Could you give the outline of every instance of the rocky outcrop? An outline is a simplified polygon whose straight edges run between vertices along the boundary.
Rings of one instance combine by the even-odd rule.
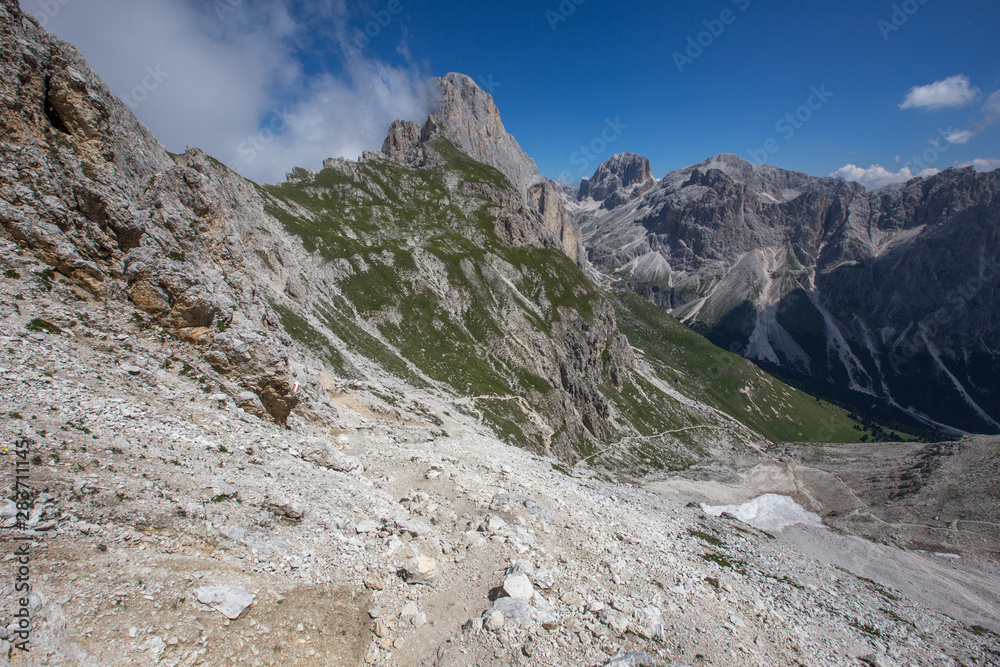
[[[722,345],[839,399],[870,406],[876,396],[890,413],[901,411],[928,424],[972,431],[1000,431],[1000,367],[995,360],[1000,344],[1000,240],[995,222],[1000,216],[1000,172],[979,175],[971,169],[954,170],[869,193],[861,185],[750,164],[732,155],[722,155],[667,176],[643,196],[611,211],[577,211],[592,260],[601,267],[630,277],[639,292]]]
[[[441,119],[448,137],[458,148],[476,160],[494,167],[503,173],[520,192],[525,197],[528,187],[541,180],[536,164],[521,148],[515,138],[507,132],[502,122],[499,110],[491,96],[479,88],[471,78],[463,74],[451,73],[435,81],[440,95],[433,114]]]
[[[96,75],[73,47],[46,34],[32,17],[22,14],[15,1],[0,4],[0,157],[0,219],[4,232],[30,249],[37,257],[97,298],[146,312],[178,337],[196,343],[205,354],[215,347],[230,350],[234,394],[245,388],[257,393],[273,418],[282,423],[299,400],[287,390],[288,338],[267,325],[267,300],[243,276],[247,241],[255,224],[271,224],[253,187],[197,150],[174,159]],[[273,338],[255,333],[271,329]],[[123,294],[131,303],[119,301]]]

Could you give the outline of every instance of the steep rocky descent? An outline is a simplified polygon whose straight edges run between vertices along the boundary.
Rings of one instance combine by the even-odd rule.
[[[602,208],[609,209],[640,196],[652,188],[655,184],[648,158],[631,153],[622,153],[614,156],[599,166],[592,178],[583,180],[580,185],[577,199],[581,201],[589,198],[602,203]]]
[[[0,665],[330,665],[392,667],[492,665],[585,665],[622,667],[652,656],[658,665],[865,665],[965,664],[996,665],[1000,625],[996,568],[987,563],[862,544],[808,556],[779,536],[685,506],[691,494],[670,501],[653,485],[625,484],[508,446],[438,392],[394,383],[328,382],[340,415],[326,428],[291,416],[287,429],[253,417],[224,397],[205,392],[205,375],[214,386],[216,372],[204,361],[187,370],[173,355],[186,344],[165,345],[159,333],[128,315],[79,298],[61,278],[48,283],[32,272],[39,263],[7,239],[0,239],[0,262],[22,276],[0,280],[0,395],[4,397],[0,443],[31,437],[30,510],[23,528],[17,526],[15,503],[0,495],[0,551],[13,554],[14,544],[31,544],[31,653],[11,652],[19,607],[11,569],[0,580]],[[237,606],[228,610],[209,595],[222,589]],[[40,317],[61,328],[31,331]],[[956,516],[935,507],[944,525]],[[844,555],[837,568],[823,562]],[[896,584],[912,571],[913,583]]]
[[[529,206],[540,214],[543,225],[557,236],[565,253],[576,262],[581,259],[580,235],[552,183],[540,174],[535,163],[521,148],[515,138],[506,132],[493,97],[480,89],[470,77],[455,72],[434,80],[440,95],[431,118],[423,128],[410,121],[395,121],[382,149],[385,154],[408,166],[422,166],[427,163],[421,144],[440,131],[460,150],[480,162],[496,168],[507,177]]]
[[[568,202],[582,228],[591,260],[601,268],[632,281],[639,292],[721,345],[841,401],[869,407],[875,397],[899,416],[914,416],[931,426],[976,431],[1000,431],[1000,368],[995,355],[1000,346],[1000,242],[997,221],[1000,216],[1000,172],[977,174],[972,169],[954,170],[869,193],[859,184],[789,172],[765,165],[752,165],[732,155],[722,155],[668,175],[646,194],[611,211]]]

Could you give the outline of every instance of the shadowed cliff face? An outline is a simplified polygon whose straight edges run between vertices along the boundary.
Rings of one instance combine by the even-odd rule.
[[[637,290],[717,343],[816,388],[830,386],[839,399],[871,404],[872,399],[921,419],[962,430],[996,432],[1000,427],[1000,317],[998,313],[1000,245],[1000,172],[979,175],[971,169],[948,170],[936,176],[868,193],[858,184],[805,176],[723,155],[669,175],[648,192],[611,211],[576,205],[575,214],[593,262],[634,282]]]

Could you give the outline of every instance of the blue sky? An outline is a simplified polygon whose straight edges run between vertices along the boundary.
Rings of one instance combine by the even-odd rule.
[[[324,156],[356,157],[361,149],[378,149],[389,121],[397,115],[419,119],[427,108],[426,78],[457,70],[468,74],[494,95],[507,127],[548,177],[576,181],[612,154],[628,150],[649,156],[657,176],[722,152],[816,175],[836,173],[876,186],[930,169],[973,163],[982,170],[1000,167],[1000,96],[990,98],[1000,87],[1000,4],[989,0],[842,0],[836,3],[748,0],[613,3],[605,0],[470,2],[413,0],[262,2],[258,0],[58,0],[20,0],[53,31],[78,46],[94,67],[173,151],[197,144],[252,178],[275,181],[295,164],[316,168]],[[149,67],[169,75],[148,79]],[[356,38],[366,27],[371,39]]]

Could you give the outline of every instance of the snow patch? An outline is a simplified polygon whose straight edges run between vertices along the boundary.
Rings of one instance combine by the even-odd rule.
[[[739,505],[711,506],[701,503],[701,509],[707,514],[718,517],[725,513],[731,514],[741,521],[756,528],[770,532],[779,532],[790,525],[801,524],[824,528],[819,515],[808,511],[788,496],[773,494],[766,494]]]

